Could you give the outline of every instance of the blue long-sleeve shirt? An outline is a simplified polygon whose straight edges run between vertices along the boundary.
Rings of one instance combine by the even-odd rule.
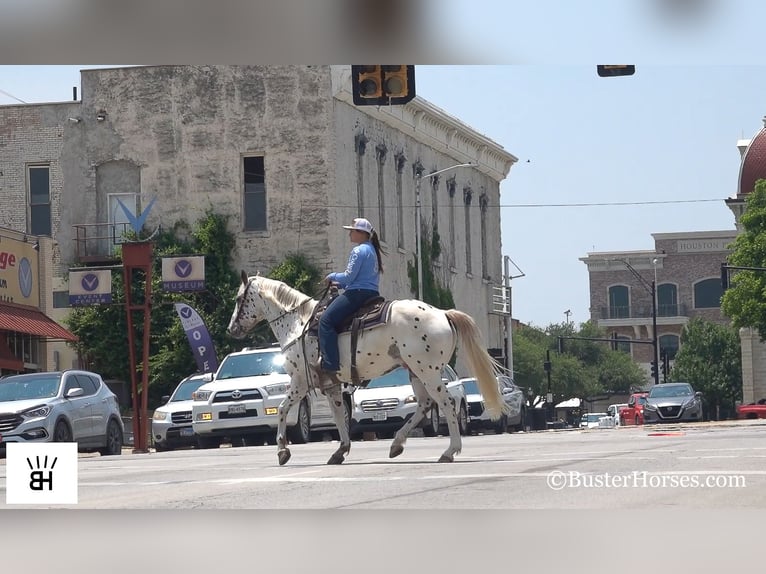
[[[331,273],[327,275],[326,279],[330,281],[338,283],[341,287],[347,290],[354,289],[363,289],[379,291],[379,272],[377,255],[374,248],[371,243],[367,242],[356,245],[351,251],[345,272],[339,273]]]

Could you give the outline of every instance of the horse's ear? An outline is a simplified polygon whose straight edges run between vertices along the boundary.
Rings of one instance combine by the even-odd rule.
[[[247,285],[249,280],[248,276],[245,270],[242,270],[241,273],[241,279],[244,285]]]

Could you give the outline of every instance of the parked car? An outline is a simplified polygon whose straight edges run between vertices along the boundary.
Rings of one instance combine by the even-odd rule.
[[[278,346],[260,349],[246,348],[238,352],[231,353],[224,358],[215,374],[204,374],[207,381],[193,393],[192,414],[192,425],[200,448],[217,448],[225,439],[234,444],[261,445],[265,441],[275,445],[278,420],[278,408],[288,393],[291,381],[284,368],[284,356]],[[287,439],[293,443],[304,443],[310,441],[316,432],[326,430],[337,430],[327,396],[317,390],[311,390],[301,402],[290,410],[287,419]],[[349,385],[343,387],[346,424],[350,422],[351,402]]]
[[[469,432],[491,429],[500,434],[512,429],[519,431],[524,429],[526,417],[525,395],[524,390],[516,385],[511,377],[504,375],[499,375],[497,379],[503,399],[509,410],[508,414],[503,414],[499,420],[493,422],[485,410],[484,402],[475,378],[465,378],[460,380],[465,389],[468,403],[468,424]]]
[[[736,409],[738,419],[766,419],[766,399],[760,399],[757,403],[753,403],[745,405],[738,405]]]
[[[609,415],[605,412],[599,412],[597,413],[584,413],[581,418],[580,424],[580,428],[584,429],[599,428],[601,427],[600,422],[602,418],[607,418]]]
[[[197,440],[192,424],[192,407],[193,403],[192,394],[207,380],[203,374],[194,374],[183,379],[176,387],[171,395],[162,397],[163,405],[154,411],[152,422],[152,437],[155,449],[159,452],[186,446],[196,446]]]
[[[608,406],[607,411],[607,415],[613,419],[613,426],[621,426],[620,415],[620,410],[623,408],[628,407],[628,403],[620,403],[618,404],[613,404]]]
[[[353,397],[353,407],[351,425],[352,438],[359,438],[363,432],[376,432],[385,438],[392,437],[416,411],[417,400],[410,382],[409,370],[399,367],[384,375],[371,379],[367,386],[355,390]],[[452,403],[456,406],[459,429],[462,435],[467,433],[467,405],[465,391],[450,366],[446,366],[442,371],[442,379],[445,383]],[[431,409],[423,421],[419,424],[426,436],[435,436],[446,423],[446,418],[435,409]]]
[[[0,449],[5,450],[5,444],[12,442],[76,442],[80,451],[97,451],[104,455],[121,455],[124,429],[116,396],[106,385],[99,374],[81,370],[67,370],[58,372],[43,372],[7,376],[0,379]]]
[[[629,398],[627,406],[620,409],[619,413],[620,421],[620,425],[639,425],[644,423],[644,415],[643,410],[648,392],[638,392],[632,394]]]
[[[676,383],[665,383],[656,385],[649,391],[643,410],[644,424],[663,422],[702,421],[702,393],[695,391],[689,383],[678,382]]]

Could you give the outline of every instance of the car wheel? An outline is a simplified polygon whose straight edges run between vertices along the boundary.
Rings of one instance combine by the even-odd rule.
[[[640,424],[639,419],[639,418],[637,415],[635,418],[635,425],[639,425]]]
[[[496,423],[494,427],[495,434],[502,434],[506,432],[508,423],[507,422],[507,416],[503,414],[500,418]]]
[[[310,438],[310,413],[307,405],[305,399],[299,403],[298,420],[296,425],[287,429],[288,438],[292,444],[303,444],[309,442]]]
[[[112,456],[121,454],[122,450],[123,436],[122,432],[116,421],[110,420],[107,426],[106,435],[105,437],[106,447],[98,449],[102,456]]]
[[[460,436],[461,435],[465,436],[469,434],[468,429],[468,423],[467,410],[465,404],[461,402],[460,408],[458,412],[458,424]]]
[[[56,423],[53,435],[53,442],[72,442],[72,434],[70,429],[68,425],[65,421],[61,420]]]
[[[439,430],[439,417],[438,408],[435,404],[431,409],[430,414],[430,419],[427,424],[423,428],[423,432],[425,436],[430,437],[438,436]]]
[[[520,416],[519,423],[513,428],[518,432],[520,432],[524,430],[526,421],[526,408],[522,407],[521,411],[520,412]]]

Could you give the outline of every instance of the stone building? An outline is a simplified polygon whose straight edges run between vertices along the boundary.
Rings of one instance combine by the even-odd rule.
[[[742,158],[736,196],[725,201],[734,214],[737,231],[741,230],[740,218],[744,212],[746,196],[753,191],[758,180],[766,179],[766,116],[763,120],[764,126],[751,140],[740,140],[737,145]],[[757,330],[749,328],[742,328],[740,334],[742,355],[743,403],[747,404],[766,398],[766,345],[761,341],[760,334]]]
[[[209,210],[228,216],[237,244],[232,257],[235,267],[266,273],[289,253],[302,252],[323,271],[344,269],[350,245],[342,226],[358,216],[368,217],[378,230],[387,253],[381,291],[388,298],[414,297],[406,266],[416,261],[416,177],[470,162],[472,167],[455,167],[438,176],[421,178],[421,220],[427,233],[438,229],[443,251],[437,260],[425,262],[452,291],[456,306],[476,318],[489,348],[503,348],[504,320],[490,309],[492,289],[503,282],[500,231],[499,185],[517,159],[498,144],[420,97],[403,106],[357,107],[352,104],[349,66],[153,66],[82,70],[82,100],[44,104],[0,106],[0,227],[50,238],[50,297],[56,310],[66,313],[69,268],[114,263],[114,250],[127,225],[120,203],[139,214],[154,200],[146,225],[149,230],[184,219],[192,223]],[[63,368],[77,359],[70,355]]]

